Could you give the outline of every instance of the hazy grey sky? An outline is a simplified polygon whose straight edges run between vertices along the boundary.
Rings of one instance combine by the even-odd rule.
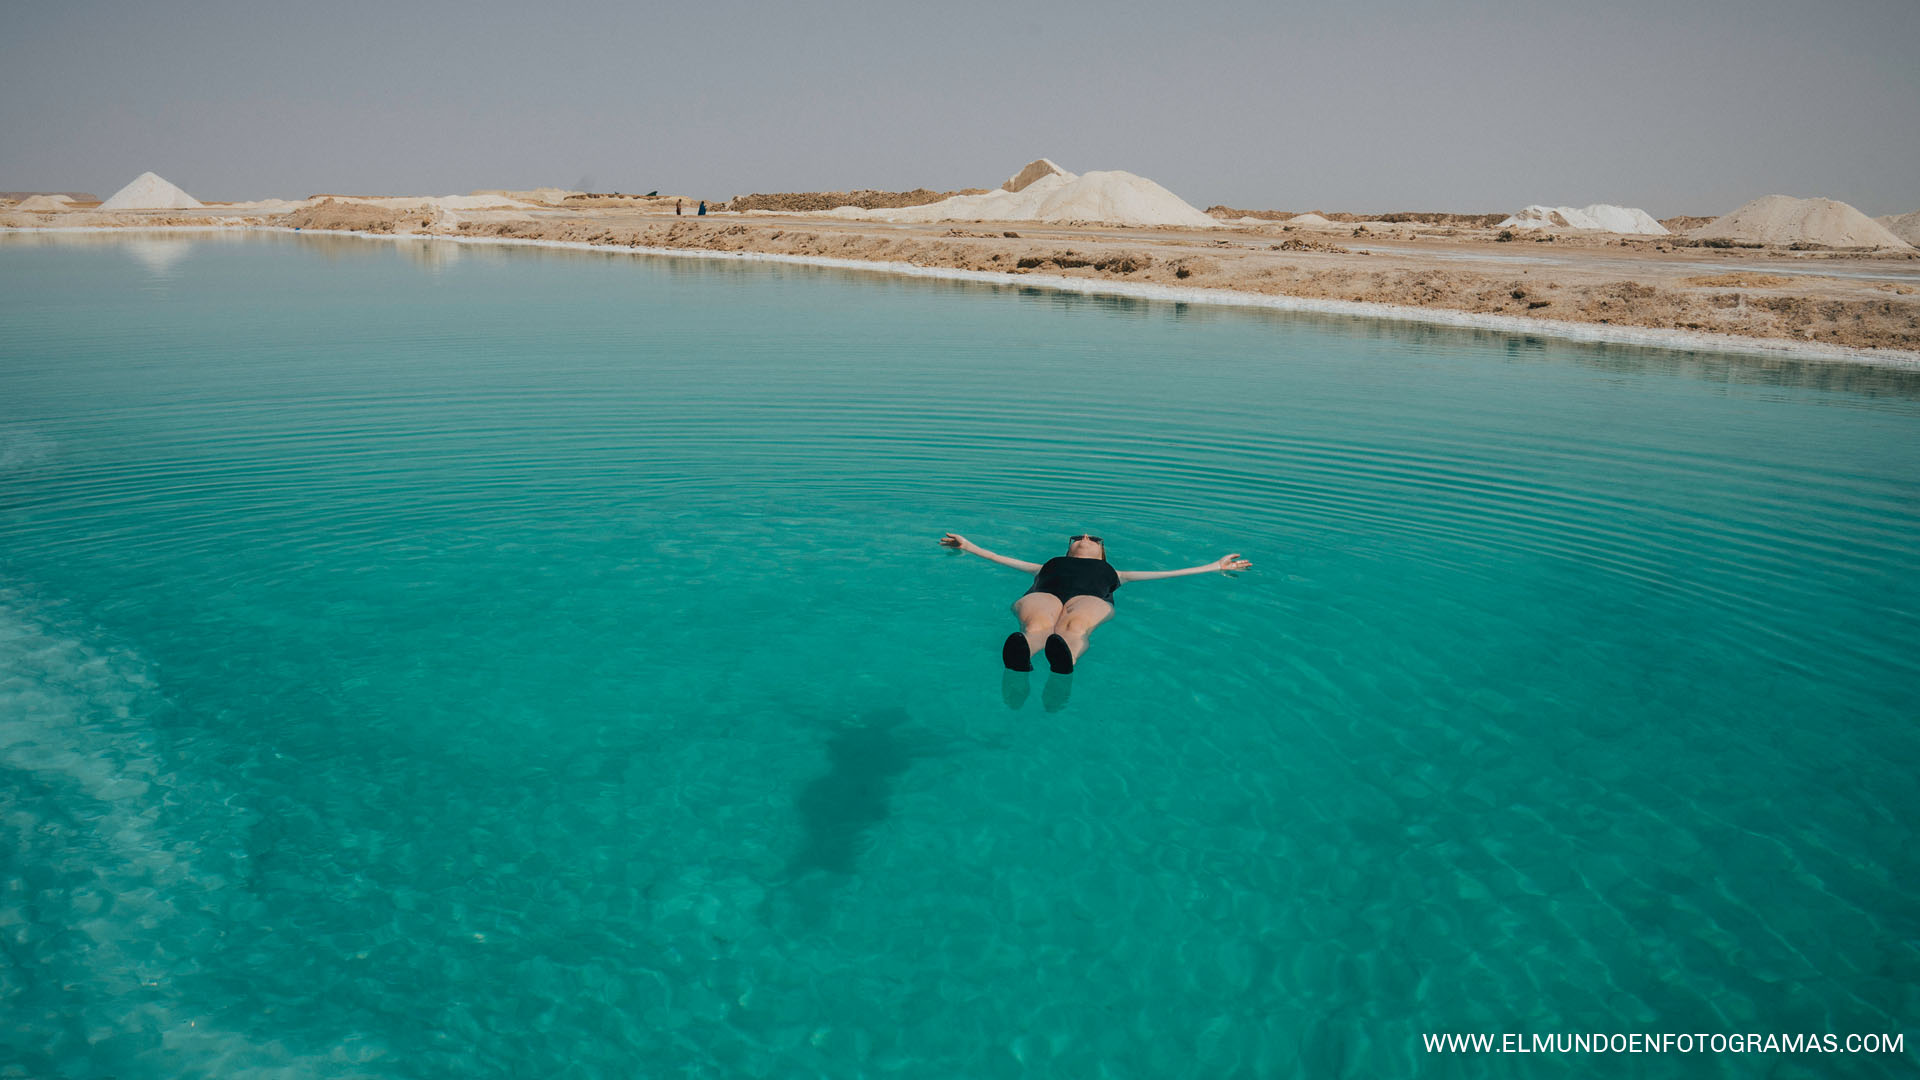
[[[1720,213],[1761,194],[1825,195],[1878,215],[1920,209],[1920,0],[1611,0],[1605,3],[1384,0],[1315,3],[953,2],[930,5],[833,0],[793,5],[578,2],[282,3],[242,0],[161,0],[152,3],[11,3],[0,27],[0,189],[111,191],[150,168],[204,199],[298,197],[317,192],[446,194],[486,187],[574,186],[719,198],[752,191],[991,186],[1039,154],[1077,171],[1120,168],[1154,178],[1194,204],[1289,209],[1508,211],[1528,202],[1636,204],[1658,215]]]

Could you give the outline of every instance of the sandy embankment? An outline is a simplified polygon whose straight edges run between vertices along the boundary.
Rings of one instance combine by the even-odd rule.
[[[1284,223],[1211,231],[1018,225],[899,224],[770,217],[651,220],[597,211],[577,217],[463,222],[454,234],[687,250],[760,253],[904,263],[916,266],[1229,290],[1261,295],[1387,304],[1549,320],[1701,332],[1861,348],[1920,351],[1920,259],[1688,248],[1638,241],[1606,243],[1589,237],[1513,243],[1463,230],[1403,228],[1382,235],[1369,230],[1287,230]]]
[[[1920,260],[1912,252],[1872,254],[1751,248],[1688,247],[1666,240],[1543,234],[1501,238],[1498,228],[1425,222],[1234,221],[1213,229],[1133,228],[1029,223],[900,223],[767,214],[674,217],[670,196],[629,205],[597,199],[494,210],[439,209],[429,200],[318,203],[285,214],[244,207],[109,213],[0,213],[0,228],[209,226],[227,224],[383,233],[559,241],[599,245],[901,263],[933,268],[1233,291],[1261,296],[1370,303],[1536,320],[1546,333],[1558,322],[1699,332],[1855,349],[1920,351]]]

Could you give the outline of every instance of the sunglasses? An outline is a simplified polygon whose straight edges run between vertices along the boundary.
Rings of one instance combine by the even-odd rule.
[[[1086,534],[1075,535],[1070,537],[1070,542],[1075,541],[1085,540],[1104,545],[1103,539],[1097,536]]]

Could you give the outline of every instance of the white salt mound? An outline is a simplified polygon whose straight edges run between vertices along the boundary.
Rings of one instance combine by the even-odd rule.
[[[1755,200],[1687,234],[1690,238],[1727,240],[1776,246],[1804,243],[1837,248],[1910,249],[1912,245],[1848,204],[1825,198],[1797,198],[1781,195],[1768,195]]]
[[[114,194],[98,208],[103,211],[200,208],[203,204],[176,186],[152,172],[145,172]]]
[[[1280,224],[1287,226],[1297,226],[1315,228],[1337,226],[1335,222],[1319,214],[1310,212],[1293,216]]]
[[[20,211],[43,212],[58,212],[71,210],[71,198],[63,196],[34,195],[16,204],[12,209]]]
[[[1090,173],[1064,183],[1044,198],[1035,212],[1037,221],[1081,220],[1144,225],[1179,225],[1209,228],[1218,227],[1221,223],[1187,203],[1157,183],[1131,173],[1116,170]]]
[[[1625,207],[1612,204],[1592,204],[1581,209],[1585,215],[1597,223],[1603,231],[1619,234],[1634,235],[1669,235],[1670,231],[1642,209]]]
[[[1500,228],[1560,230],[1589,230],[1630,235],[1666,235],[1670,232],[1643,210],[1608,204],[1592,204],[1582,208],[1559,206],[1530,205],[1499,223]]]
[[[1058,175],[1070,180],[1074,178],[1074,174],[1068,172],[1049,159],[1042,157],[1030,162],[1001,185],[1001,189],[1008,192],[1019,192],[1043,176]]]
[[[1875,218],[1874,221],[1880,224],[1902,240],[1911,245],[1920,246],[1920,210],[1901,215],[1891,215]]]
[[[961,195],[927,205],[871,210],[848,206],[816,213],[845,219],[896,222],[982,221],[1025,222],[1087,222],[1142,226],[1165,225],[1207,229],[1225,226],[1151,180],[1124,171],[1094,171],[1077,177],[1069,173],[1050,173],[1033,180],[1017,192],[1003,189],[978,195]]]

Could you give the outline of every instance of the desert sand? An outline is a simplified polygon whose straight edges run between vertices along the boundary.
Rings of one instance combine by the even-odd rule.
[[[551,188],[432,197],[338,196],[141,211],[0,208],[0,229],[253,227],[478,240],[553,241],[631,249],[770,255],[807,260],[886,263],[923,272],[968,271],[1021,279],[1064,279],[1081,288],[1215,290],[1252,297],[1381,305],[1432,312],[1442,322],[1461,314],[1511,317],[1502,327],[1567,327],[1649,329],[1732,336],[1776,349],[1850,350],[1896,363],[1920,363],[1920,254],[1870,219],[1791,200],[1724,216],[1697,230],[1670,237],[1602,232],[1495,228],[1499,215],[1436,213],[1377,215],[1215,209],[1203,214],[1161,187],[1135,187],[1125,174],[1071,174],[1042,158],[996,188],[946,196],[931,191],[861,194],[878,212],[733,212],[718,198],[709,217],[692,217],[695,196],[594,194]],[[1181,224],[1095,225],[1086,208],[1120,188],[1140,197],[1105,204],[1116,215],[1177,211]],[[983,198],[1002,211],[1061,215],[1065,221],[952,216],[980,208]],[[847,193],[791,193],[754,199],[819,206]],[[1086,177],[1098,178],[1088,199],[1061,195]],[[1767,240],[1726,241],[1718,235],[1733,225]]]

